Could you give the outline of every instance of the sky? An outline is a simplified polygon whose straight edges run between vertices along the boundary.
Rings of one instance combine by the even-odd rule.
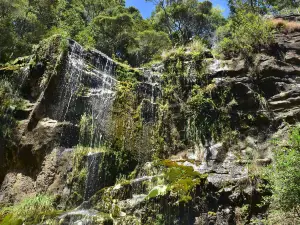
[[[144,18],[147,18],[151,16],[151,13],[154,9],[154,5],[151,3],[144,0],[126,0],[126,6],[133,6],[139,9],[141,13]],[[211,2],[215,5],[213,6],[217,6],[224,10],[223,14],[227,17],[229,13],[229,10],[227,4],[227,0],[211,0]]]

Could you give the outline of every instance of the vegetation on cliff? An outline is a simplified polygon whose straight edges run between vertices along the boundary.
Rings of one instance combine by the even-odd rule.
[[[17,126],[17,122],[14,117],[14,114],[16,110],[21,108],[22,107],[24,103],[18,93],[18,92],[9,81],[1,80],[0,83],[0,143],[5,146],[4,140],[8,141],[13,139],[13,129]]]
[[[274,162],[267,171],[267,177],[270,182],[270,186],[273,194],[271,198],[271,205],[270,222],[274,224],[283,224],[287,222],[286,220],[290,221],[288,223],[294,224],[299,223],[300,219],[300,169],[299,165],[300,155],[300,127],[296,127],[291,129],[287,146],[282,146],[279,140],[274,140],[277,145],[274,154]],[[285,215],[284,217],[281,215]]]
[[[5,207],[0,210],[0,219],[1,225],[6,225],[37,224],[42,222],[59,214],[59,211],[56,210],[54,206],[55,204],[55,200],[53,197],[45,195],[36,195],[38,196],[29,197],[24,199],[19,203],[13,206],[9,207]]]
[[[278,148],[274,153],[274,162],[267,177],[262,177],[252,150],[259,145],[251,139],[250,133],[265,141],[269,137],[263,133],[278,127],[278,121],[263,112],[269,110],[264,104],[263,90],[258,88],[260,82],[266,82],[266,87],[272,89],[270,82],[260,80],[259,68],[252,68],[257,53],[268,52],[275,43],[275,33],[282,32],[287,34],[300,30],[298,22],[287,22],[280,19],[270,20],[264,14],[276,14],[287,8],[300,6],[291,0],[281,1],[228,1],[232,11],[228,19],[223,18],[220,10],[214,8],[210,1],[189,0],[185,1],[154,1],[156,8],[150,19],[143,19],[138,10],[132,7],[126,8],[124,1],[48,0],[37,1],[25,0],[0,0],[0,30],[4,34],[0,38],[0,74],[0,119],[0,154],[2,148],[8,148],[15,135],[14,130],[18,124],[16,112],[24,103],[21,97],[27,96],[38,107],[30,116],[28,125],[18,137],[24,140],[26,132],[31,132],[44,116],[54,116],[46,113],[61,99],[53,97],[52,87],[57,92],[70,87],[57,83],[66,81],[71,72],[65,72],[65,58],[71,47],[75,56],[69,66],[77,66],[82,70],[87,69],[82,64],[92,58],[94,53],[90,48],[96,48],[119,62],[108,60],[103,64],[97,62],[104,78],[99,82],[92,72],[95,68],[89,64],[86,77],[76,74],[82,88],[77,91],[77,81],[71,80],[70,85],[76,86],[76,93],[67,100],[67,111],[74,95],[80,100],[74,108],[76,119],[72,118],[72,130],[78,129],[78,139],[72,147],[72,159],[64,177],[69,198],[63,203],[65,208],[77,206],[84,201],[109,214],[108,218],[119,218],[130,204],[134,205],[131,209],[141,207],[147,212],[140,216],[143,224],[154,224],[150,217],[155,214],[158,224],[163,224],[167,217],[190,223],[190,219],[185,212],[191,210],[194,217],[201,217],[202,210],[211,219],[231,208],[217,209],[218,201],[230,200],[222,205],[235,205],[245,221],[250,222],[251,214],[259,215],[255,210],[271,205],[270,221],[282,222],[282,218],[277,218],[279,212],[287,213],[295,221],[299,220],[300,200],[299,167],[300,135],[299,128],[293,129],[287,146]],[[0,210],[0,225],[36,224],[58,214],[55,197],[41,194]],[[106,90],[103,82],[113,86],[110,91],[113,101],[104,138],[93,116],[93,110],[84,108],[90,93],[99,98]],[[227,166],[223,161],[230,148],[237,143],[230,158],[239,158],[238,154],[248,154],[247,162],[238,159],[232,170],[246,170],[247,178],[234,186],[230,180],[221,180],[230,172],[210,167],[212,156],[219,167]],[[251,68],[233,69],[226,83],[219,72],[228,67],[226,59],[235,57]],[[90,200],[86,192],[90,166],[94,163],[92,182],[98,185],[91,195],[96,195]],[[36,179],[43,164],[41,153],[34,168],[30,168],[23,173]],[[16,86],[23,78],[28,80],[31,90],[19,95]],[[223,187],[213,187],[207,184],[207,172],[217,176],[213,178],[222,183]],[[25,143],[20,152],[32,159],[32,143]],[[90,50],[83,50],[67,44],[67,38],[74,39]],[[267,131],[260,129],[260,119],[265,116],[271,121]],[[260,202],[267,189],[273,196],[261,207],[255,203]],[[255,188],[263,183],[262,191],[235,190],[245,186]],[[154,161],[158,163],[145,172],[140,166]],[[192,160],[187,156],[191,149],[198,151]],[[43,106],[47,98],[51,99],[51,107]],[[236,74],[246,72],[245,76],[234,80]],[[49,130],[58,122],[51,118]],[[296,75],[299,71],[289,70],[286,74]],[[26,68],[30,79],[21,75]],[[110,76],[107,66],[112,68],[114,76]],[[218,68],[212,68],[211,61],[216,62]],[[29,57],[17,58],[17,56],[33,54]],[[60,115],[62,122],[70,118]],[[272,104],[287,104],[284,100]],[[197,168],[198,159],[204,164]],[[144,70],[130,68],[144,66]],[[271,68],[266,73],[280,70]],[[217,59],[224,59],[222,66]],[[60,139],[64,138],[63,133],[59,133]],[[285,93],[276,99],[290,94]],[[282,123],[289,119],[288,114]],[[48,192],[46,187],[41,193]],[[164,214],[158,214],[157,208]],[[133,191],[139,192],[135,197]]]
[[[250,57],[254,53],[260,52],[263,48],[267,48],[274,43],[274,29],[273,25],[270,21],[263,18],[259,15],[255,14],[243,9],[236,12],[234,17],[230,18],[228,22],[225,26],[221,27],[217,30],[217,37],[220,41],[217,48],[217,52],[226,56],[229,57],[241,55],[245,57]]]

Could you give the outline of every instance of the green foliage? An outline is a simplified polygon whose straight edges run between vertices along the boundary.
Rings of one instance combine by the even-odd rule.
[[[200,139],[205,145],[205,140],[208,140],[212,138],[215,140],[219,140],[225,132],[228,132],[230,128],[228,115],[226,111],[226,100],[228,97],[228,90],[217,90],[213,84],[210,84],[201,88],[199,85],[194,85],[191,95],[187,103],[188,105],[188,111],[190,115],[191,119],[191,123],[195,127],[196,131],[194,134],[194,138],[196,139],[200,137]],[[217,96],[221,99],[214,98],[213,100],[212,93],[213,90],[218,92]]]
[[[280,13],[284,10],[290,9],[294,8],[299,7],[299,2],[294,0],[228,0],[228,4],[231,10],[232,15],[233,14],[240,9],[245,9],[248,11],[254,12],[262,14],[270,13],[274,13],[276,14]]]
[[[117,7],[106,11],[104,11],[92,20],[88,27],[87,27],[78,34],[76,38],[79,42],[89,47],[94,47],[105,53],[109,56],[123,62],[127,61],[131,66],[137,66],[149,62],[155,56],[159,55],[163,49],[170,47],[170,40],[166,33],[153,30],[147,21],[143,20],[138,10],[132,7],[126,9],[122,7]]]
[[[300,127],[296,127],[291,131],[289,139],[289,143],[287,147],[282,147],[275,150],[274,155],[274,163],[270,166],[269,175],[268,173],[271,186],[273,193],[272,199],[275,206],[280,210],[286,212],[290,212],[295,213],[295,217],[300,218],[299,209],[300,211],[300,163],[299,165],[300,157]]]
[[[81,118],[79,126],[80,128],[80,132],[79,141],[80,145],[85,146],[92,146],[93,137],[94,133],[93,125],[93,121],[92,117],[84,113]]]
[[[13,116],[15,110],[22,107],[23,106],[23,102],[21,98],[19,96],[17,91],[15,90],[10,82],[4,80],[0,80],[0,142],[2,138],[3,139],[9,139],[13,137],[13,130],[16,125],[16,122]]]
[[[15,224],[13,225],[28,224],[36,224],[42,222],[48,218],[48,217],[58,213],[54,206],[54,202],[55,198],[47,195],[38,195],[34,197],[29,197],[24,199],[19,203],[18,203],[13,206],[0,209],[0,223],[2,225]],[[2,216],[2,222],[1,220]]]
[[[188,201],[192,200],[192,196],[191,195],[192,193],[195,189],[198,184],[199,186],[201,182],[206,180],[207,176],[208,175],[203,175],[198,172],[194,171],[193,167],[184,166],[172,161],[168,160],[164,160],[163,162],[162,160],[162,165],[163,165],[167,168],[164,176],[165,176],[166,183],[168,184],[167,190],[171,192],[172,193],[176,193],[179,198],[179,202],[187,203]]]
[[[115,16],[105,15],[100,15],[95,18],[92,23],[88,29],[90,29],[92,33],[90,35],[94,38],[95,42],[95,47],[109,56],[116,54],[120,58],[124,58],[127,53],[127,46],[132,45],[134,41],[133,30],[133,19],[129,14],[123,13]]]
[[[14,1],[1,0],[0,3],[1,12],[0,23],[0,30],[2,34],[0,40],[0,62],[5,62],[12,58],[22,55],[24,52],[28,53],[31,49],[31,45],[27,43],[36,43],[40,40],[41,36],[45,31],[44,27],[40,22],[36,14],[30,10],[30,6],[27,0],[12,0]]]
[[[159,59],[161,54],[163,50],[168,50],[171,46],[171,42],[167,34],[163,32],[158,32],[154,30],[144,30],[146,31],[139,32],[136,39],[135,40],[137,44],[133,49],[129,49],[130,58],[132,58],[128,60],[135,63],[135,65],[139,65],[144,64],[149,62],[153,59]]]
[[[142,72],[137,69],[135,69],[126,64],[120,63],[118,63],[116,67],[116,75],[119,81],[124,82],[123,84],[129,83],[133,85],[135,85],[139,79],[140,78],[142,77],[141,73]],[[121,84],[120,88],[122,86]]]
[[[168,49],[171,44],[170,37],[174,44],[178,42],[185,44],[189,42],[191,38],[199,36],[207,41],[218,26],[224,23],[224,19],[221,15],[220,10],[213,8],[211,3],[207,1],[201,2],[193,0],[172,4],[164,8],[158,6],[151,20],[144,20],[138,10],[133,7],[125,8],[125,1],[91,0],[75,0],[71,1],[63,0],[56,0],[52,1],[46,0],[39,1],[35,0],[12,0],[12,2],[5,0],[0,0],[0,30],[3,35],[0,38],[0,62],[6,62],[13,58],[30,53],[34,45],[39,43],[43,39],[58,34],[64,37],[69,37],[74,39],[87,47],[91,47],[96,48],[111,57],[123,62],[127,62],[133,66],[138,66],[149,62],[154,59],[158,59],[162,51]]]
[[[206,50],[208,49],[206,44],[200,39],[194,39],[193,41],[189,43],[186,47],[182,46],[165,51],[162,54],[162,58],[165,63],[173,62],[177,62],[176,63],[177,70],[178,69],[185,69],[182,67],[180,68],[180,64],[184,61],[192,60],[193,61],[203,60],[205,51]],[[201,65],[203,65],[202,63],[201,61]]]
[[[237,12],[228,22],[224,27],[220,27],[217,32],[219,42],[217,48],[218,53],[227,57],[230,56],[235,56],[240,54],[245,57],[250,57],[253,53],[257,52],[263,48],[266,48],[271,45],[274,41],[273,31],[273,27],[271,23],[263,18],[259,15],[242,9]]]
[[[106,9],[118,6],[124,7],[125,2],[114,0],[116,1],[97,0],[93,1],[79,0],[70,1],[62,0],[56,0],[52,1],[44,0],[39,1],[35,0],[12,0],[14,1],[1,0],[0,3],[0,30],[3,34],[0,38],[0,62],[5,62],[20,55],[29,54],[33,45],[39,43],[43,38],[48,37],[54,34],[58,34],[73,38],[87,26],[90,22],[93,19]]]
[[[152,150],[152,143],[151,136],[153,128],[152,129],[152,124],[144,124],[141,112],[143,102],[138,102],[136,91],[136,82],[126,81],[128,82],[120,82],[118,86],[116,97],[113,107],[112,116],[110,122],[110,134],[111,138],[112,148],[121,151],[130,152],[130,154],[134,155],[139,162],[145,161],[150,159],[150,152],[148,152]],[[149,151],[144,151],[147,149]]]
[[[180,44],[184,44],[188,43],[190,39],[196,36],[201,38],[206,39],[210,38],[215,29],[225,21],[221,14],[221,11],[213,8],[211,1],[204,1],[200,2],[196,0],[178,1],[174,1],[168,4],[163,0],[158,1],[152,1],[157,3],[156,10],[153,15],[152,18],[153,23],[156,28],[166,32],[170,35],[173,42],[173,44],[179,43]]]
[[[0,225],[22,225],[23,223],[24,222],[20,219],[16,218],[14,218],[14,215],[10,214],[9,214],[5,216],[1,222],[1,218],[0,221]]]

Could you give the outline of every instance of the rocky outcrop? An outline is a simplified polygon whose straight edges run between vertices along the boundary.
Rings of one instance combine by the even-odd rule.
[[[7,163],[3,168],[0,193],[0,203],[15,203],[27,196],[33,196],[37,193],[46,193],[56,195],[58,209],[77,208],[52,220],[61,224],[77,224],[81,222],[93,224],[152,224],[163,222],[167,224],[246,224],[253,220],[262,220],[267,217],[268,205],[262,205],[263,196],[270,194],[264,186],[266,182],[257,175],[259,168],[272,162],[272,145],[269,141],[276,137],[285,140],[289,126],[298,123],[300,118],[299,66],[300,32],[277,34],[273,51],[256,54],[251,62],[239,58],[228,60],[217,60],[207,53],[192,56],[188,50],[182,55],[175,55],[151,68],[134,70],[115,62],[100,52],[85,49],[75,42],[56,37],[40,46],[33,56],[15,61],[13,66],[0,69],[1,75],[15,83],[22,81],[19,90],[26,103],[23,109],[16,110],[15,117],[19,122],[15,132],[17,139],[11,150],[0,148],[0,155]]]
[[[16,139],[12,149],[1,149],[1,158],[8,162],[1,172],[0,181],[3,181],[2,172],[15,171],[23,176],[17,176],[16,180],[21,179],[26,175],[34,184],[34,192],[51,190],[57,188],[50,186],[66,182],[66,173],[61,181],[56,177],[63,172],[59,168],[59,164],[65,161],[61,158],[53,160],[52,158],[58,154],[56,148],[69,149],[79,144],[79,124],[82,114],[96,109],[103,121],[107,118],[114,91],[115,80],[113,76],[116,65],[107,57],[101,53],[93,51],[83,51],[82,47],[73,41],[62,39],[59,35],[43,42],[32,56],[15,61],[13,66],[6,66],[1,69],[1,79],[7,79],[11,81],[24,99],[25,104],[22,109],[18,109],[15,113],[15,118],[20,121],[15,133]],[[96,105],[97,101],[106,97],[106,105]],[[99,129],[104,129],[106,125],[99,120]],[[47,162],[49,156],[54,163],[51,167]],[[4,187],[1,192],[5,195],[10,191]],[[10,172],[4,180],[9,183]],[[45,173],[42,178],[40,173]]]

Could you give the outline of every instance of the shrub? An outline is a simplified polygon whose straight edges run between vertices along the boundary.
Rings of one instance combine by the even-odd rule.
[[[275,150],[274,155],[274,163],[270,166],[268,176],[271,184],[271,188],[273,193],[272,199],[272,208],[275,209],[272,214],[274,220],[276,213],[278,216],[278,212],[283,211],[285,215],[290,215],[299,220],[300,218],[300,163],[299,165],[300,157],[300,127],[297,127],[292,130],[290,134],[289,143],[287,147],[282,147]]]
[[[193,60],[201,59],[203,58],[205,51],[207,48],[206,44],[200,39],[194,39],[193,41],[189,43],[186,47],[180,46],[176,48],[173,48],[167,51],[163,51],[161,57],[163,61],[173,60],[180,59],[184,60],[195,59]]]
[[[200,39],[195,39],[190,43],[189,43],[188,47],[192,53],[196,53],[203,54],[207,48],[206,44]]]
[[[136,39],[137,45],[129,50],[129,60],[133,66],[138,66],[149,62],[153,59],[160,59],[160,54],[161,54],[163,50],[168,49],[171,47],[171,42],[167,34],[163,32],[157,32],[153,30],[147,30],[137,34],[137,38]]]
[[[47,195],[36,195],[38,196],[25,198],[24,200],[17,204],[11,207],[2,208],[0,211],[0,218],[1,224],[22,224],[23,221],[26,224],[35,224],[43,221],[47,217],[52,216],[57,212],[54,207],[54,198]],[[4,217],[1,222],[1,216],[5,216]]]
[[[263,18],[259,15],[245,10],[239,10],[228,22],[225,26],[221,27],[217,30],[217,38],[218,42],[216,50],[218,54],[224,55],[225,57],[241,55],[245,57],[251,56],[254,53],[259,51],[263,48],[267,47],[274,42],[274,34],[273,30],[274,27],[271,22]]]

